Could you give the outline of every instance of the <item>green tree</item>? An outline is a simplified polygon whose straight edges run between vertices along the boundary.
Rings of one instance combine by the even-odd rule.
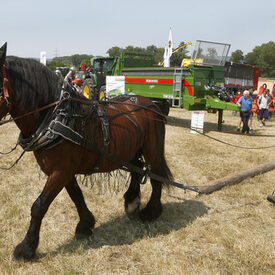
[[[164,52],[164,48],[157,48],[157,50],[154,56],[154,65],[157,65],[163,61]]]
[[[106,51],[108,52],[105,53],[109,54],[109,57],[118,57],[120,56],[120,52],[123,50],[119,47],[117,46],[115,46],[113,47]]]
[[[73,65],[77,67],[81,64],[84,59],[86,63],[87,60],[91,60],[89,59],[94,55],[80,54],[82,55],[76,54],[71,56],[71,61]],[[88,63],[89,65],[89,62]]]
[[[70,65],[66,63],[60,61],[56,61],[52,60],[54,61],[47,62],[47,65],[50,69],[55,71],[56,69],[56,67],[70,67]]]
[[[145,52],[149,54],[156,55],[158,51],[158,48],[154,45],[150,45],[152,46],[147,46]]]
[[[275,42],[271,41],[269,42],[255,47],[252,52],[248,53],[245,58],[245,63],[252,65],[254,65],[260,68],[260,76],[263,77],[275,77]]]
[[[243,51],[238,49],[239,50],[235,50],[237,51],[232,52],[231,56],[230,61],[238,63],[243,63],[244,59],[244,56]]]
[[[216,49],[214,48],[207,48],[207,54],[206,55],[207,57],[215,59],[216,58],[218,54]]]
[[[181,42],[177,48],[172,52],[174,52],[170,58],[170,65],[173,66],[181,66],[183,58],[184,59],[189,57],[188,54],[189,51],[188,51],[186,46],[184,46],[185,44],[185,42]]]

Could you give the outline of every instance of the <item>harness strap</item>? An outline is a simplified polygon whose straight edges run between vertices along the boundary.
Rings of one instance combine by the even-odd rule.
[[[4,99],[6,102],[8,109],[9,114],[11,111],[11,103],[9,94],[8,89],[8,80],[7,76],[6,67],[7,66],[3,65],[3,91]]]
[[[106,116],[105,110],[103,106],[102,105],[98,105],[100,106],[97,106],[97,113],[101,121],[102,130],[103,132],[104,142],[103,153],[101,153],[93,169],[89,174],[91,174],[95,172],[99,169],[100,165],[104,159],[104,157],[107,152],[107,148],[109,144],[110,140],[110,131],[109,122]]]
[[[139,127],[138,126],[134,120],[124,112],[121,112],[117,114],[112,116],[112,117],[109,118],[112,119],[112,120],[122,115],[124,115],[128,120],[132,122],[135,127]],[[109,107],[115,110],[120,111],[120,109],[113,105],[109,105]],[[130,111],[127,112],[130,113]]]
[[[96,152],[98,154],[103,154],[105,159],[106,158],[119,165],[120,169],[124,170],[128,172],[135,172],[143,175],[146,173],[150,178],[182,189],[194,191],[198,193],[202,193],[197,187],[193,186],[187,186],[180,183],[175,182],[168,179],[155,174],[149,171],[144,171],[143,169],[136,166],[132,164],[122,160],[114,155],[106,151],[106,152],[102,149],[93,144],[88,140],[84,138],[78,133],[74,131],[60,122],[56,121],[52,127],[53,134],[57,134],[70,141],[89,150]]]

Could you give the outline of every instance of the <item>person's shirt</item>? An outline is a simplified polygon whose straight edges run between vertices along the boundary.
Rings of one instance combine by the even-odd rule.
[[[259,98],[260,103],[259,106],[260,109],[267,109],[268,107],[269,100],[269,96],[267,94],[265,98],[262,94]]]
[[[258,95],[257,93],[257,97],[260,97],[265,89],[266,89],[266,86],[262,85],[259,90]]]
[[[245,99],[244,95],[243,97],[242,95],[238,101],[241,105],[241,111],[250,111],[252,106],[252,98],[250,95],[248,99]]]

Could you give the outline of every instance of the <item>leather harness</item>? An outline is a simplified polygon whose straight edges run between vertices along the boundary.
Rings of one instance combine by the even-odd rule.
[[[99,157],[95,166],[89,174],[96,172],[102,161],[106,158],[118,164],[122,170],[129,172],[135,172],[144,176],[144,180],[140,183],[145,183],[147,177],[182,189],[194,191],[198,193],[202,192],[195,186],[189,186],[178,183],[157,175],[150,171],[150,167],[140,160],[141,168],[128,162],[122,160],[107,151],[110,139],[110,132],[109,121],[107,118],[103,105],[99,104],[95,104],[93,105],[96,109],[98,117],[100,118],[104,140],[104,147],[100,148],[92,143],[71,127],[74,121],[62,108],[62,104],[70,95],[70,89],[74,89],[73,87],[69,86],[64,83],[62,88],[59,100],[39,109],[48,109],[48,111],[39,127],[31,137],[25,138],[20,132],[18,142],[22,147],[24,151],[23,152],[17,161],[12,167],[16,164],[26,151],[32,151],[41,149],[46,150],[52,148],[66,139],[87,149],[95,152],[99,154]],[[5,65],[3,65],[3,87],[1,87],[0,107],[5,101],[10,113],[12,106],[9,95],[8,88],[8,80]],[[152,106],[139,106],[137,100],[138,100],[136,96],[128,96],[136,107],[127,113],[135,112],[139,110],[144,111],[143,109],[148,109]],[[125,112],[120,112],[112,117],[111,119],[121,115],[125,116],[137,127],[136,123]],[[21,118],[30,114],[33,112],[19,116]],[[109,105],[109,107],[120,110],[112,105]],[[155,111],[158,114],[163,117],[163,115]],[[12,119],[6,122],[12,121],[16,119]]]

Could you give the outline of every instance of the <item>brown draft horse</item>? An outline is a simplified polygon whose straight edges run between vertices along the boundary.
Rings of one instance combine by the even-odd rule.
[[[86,174],[92,171],[100,157],[98,153],[89,150],[67,140],[62,142],[51,148],[34,150],[34,155],[41,169],[48,177],[44,189],[32,205],[30,225],[24,240],[15,247],[14,255],[16,259],[30,260],[34,257],[39,240],[39,233],[42,220],[50,205],[61,190],[65,187],[78,212],[80,220],[77,224],[75,234],[76,238],[83,238],[91,236],[95,222],[95,218],[87,207],[75,177],[76,174]],[[35,61],[6,55],[6,42],[0,49],[0,83],[1,87],[0,108],[0,120],[8,113],[14,118],[18,118],[15,122],[20,130],[23,137],[29,137],[36,131],[47,110],[34,112],[29,115],[22,117],[22,115],[31,112],[58,100],[62,84],[57,76],[45,66]],[[151,167],[151,172],[168,179],[172,179],[171,173],[166,163],[164,155],[165,125],[165,119],[153,111],[158,109],[148,98],[138,97],[139,105],[145,106],[135,111],[133,104],[117,103],[115,108],[110,108],[107,104],[103,105],[107,116],[110,120],[110,140],[107,151],[122,160],[138,166],[141,155]],[[140,190],[141,176],[136,172],[131,172],[131,179],[129,187],[124,195],[126,212],[129,217],[137,217],[144,221],[152,221],[159,217],[162,211],[161,199],[162,183],[151,179],[152,193],[147,205],[140,211]],[[93,105],[86,105],[82,103],[74,103],[77,108],[86,114],[85,118],[76,116],[74,120],[74,126],[81,125],[83,135],[99,148],[103,148],[103,133],[100,120],[93,110]],[[101,163],[97,172],[109,172],[119,168],[119,164],[105,158]],[[128,118],[124,115],[117,115],[120,112],[128,113]]]

